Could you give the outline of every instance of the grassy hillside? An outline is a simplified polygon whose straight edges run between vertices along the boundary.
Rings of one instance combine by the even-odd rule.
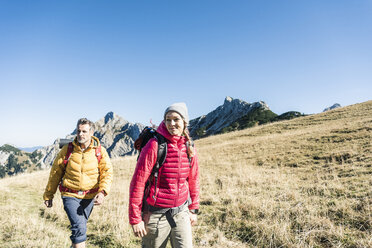
[[[216,226],[213,230],[215,237],[210,239],[210,245],[216,244],[225,238],[237,240],[254,247],[372,247],[372,208],[372,156],[371,152],[372,110],[372,101],[336,110],[325,113],[267,125],[202,140],[198,142],[199,151],[202,156],[203,176],[203,222],[208,226]]]
[[[372,101],[338,109],[317,115],[302,117],[287,121],[279,122],[197,140],[196,145],[199,153],[201,172],[201,213],[199,217],[199,225],[193,228],[195,247],[372,247],[372,151],[371,142],[372,120]],[[0,211],[7,214],[1,214],[0,247],[68,247],[69,241],[68,221],[62,208],[58,192],[53,209],[47,209],[43,206],[41,197],[48,177],[48,170],[0,180]],[[104,205],[94,209],[88,228],[89,238],[88,247],[139,247],[140,242],[132,235],[127,216],[128,194],[129,183],[135,164],[135,158],[131,157],[114,161],[115,176],[113,188]]]

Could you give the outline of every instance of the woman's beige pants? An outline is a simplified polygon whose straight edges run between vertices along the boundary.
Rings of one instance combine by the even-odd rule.
[[[185,209],[180,212],[173,217],[176,223],[176,227],[171,227],[165,215],[165,214],[148,213],[143,216],[145,223],[147,223],[146,227],[148,232],[146,236],[142,238],[142,248],[165,248],[169,237],[173,248],[192,248],[192,233],[190,220],[188,207],[185,205]]]

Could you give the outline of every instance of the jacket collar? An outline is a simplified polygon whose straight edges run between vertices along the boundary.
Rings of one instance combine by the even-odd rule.
[[[94,136],[92,136],[91,142],[89,146],[89,147],[86,148],[85,150],[86,150],[98,147],[100,143],[98,138]],[[81,150],[81,148],[77,140],[77,137],[75,137],[73,141],[73,145],[79,149]]]

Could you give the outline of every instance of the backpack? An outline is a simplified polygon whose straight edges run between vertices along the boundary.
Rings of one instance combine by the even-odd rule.
[[[139,154],[137,158],[137,161],[143,148],[148,142],[151,138],[155,138],[157,140],[158,144],[158,149],[156,162],[152,170],[151,174],[149,178],[146,182],[145,189],[144,199],[146,198],[149,192],[150,187],[150,183],[154,177],[155,179],[155,192],[156,192],[158,177],[160,168],[164,164],[167,153],[167,143],[165,137],[158,133],[154,128],[146,126],[142,131],[139,136],[135,141],[134,146],[135,149],[139,151]],[[155,196],[152,197],[155,199]]]

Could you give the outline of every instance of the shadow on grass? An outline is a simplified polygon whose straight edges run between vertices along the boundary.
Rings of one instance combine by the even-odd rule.
[[[89,243],[96,246],[101,247],[120,248],[139,247],[141,243],[141,240],[136,240],[132,243],[127,246],[126,246],[121,243],[123,242],[119,240],[112,234],[100,235],[92,234],[88,234],[87,236],[87,240],[89,240]]]

